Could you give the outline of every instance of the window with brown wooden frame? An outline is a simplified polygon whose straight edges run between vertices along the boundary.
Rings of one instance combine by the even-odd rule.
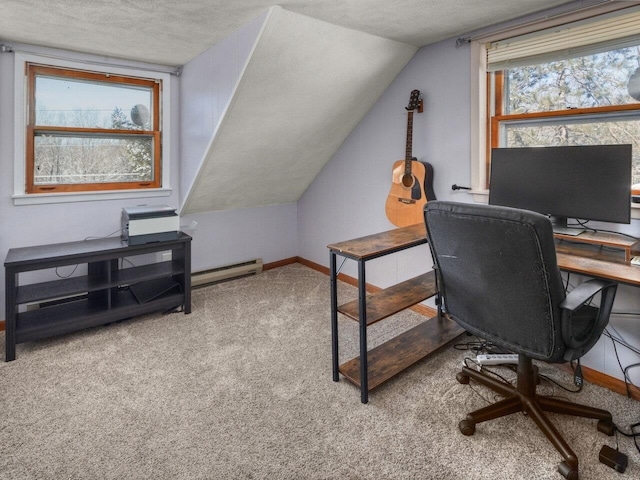
[[[488,67],[487,172],[490,167],[491,148],[572,145],[631,144],[633,149],[632,193],[640,195],[640,39],[639,35],[625,36],[623,30],[628,23],[630,32],[636,33],[640,24],[640,12],[633,15],[615,15],[579,28],[599,28],[610,37],[605,43],[589,44],[590,39],[601,38],[592,32],[584,35],[586,44],[571,48],[567,46],[570,41],[581,36],[567,27],[567,40],[554,40],[551,33],[532,35],[532,39],[516,39],[511,43],[522,49],[505,60],[496,60]],[[566,46],[563,51],[553,52],[554,44]],[[501,41],[508,49],[508,41]]]
[[[29,63],[26,68],[28,93],[27,104],[26,159],[25,191],[29,194],[65,192],[81,192],[157,188],[161,187],[161,130],[160,105],[161,83],[157,80],[54,67]]]

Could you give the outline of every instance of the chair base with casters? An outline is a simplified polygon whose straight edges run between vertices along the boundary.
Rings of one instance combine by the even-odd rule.
[[[463,384],[473,379],[503,395],[504,400],[469,414],[459,425],[463,434],[474,434],[476,424],[521,411],[531,418],[563,457],[558,470],[567,479],[578,480],[578,459],[546,414],[551,412],[597,419],[599,430],[612,436],[615,430],[610,412],[536,394],[537,375],[533,360],[555,365],[581,358],[597,343],[609,320],[617,288],[617,283],[602,279],[588,279],[567,293],[557,262],[552,226],[548,217],[534,212],[501,206],[432,201],[425,206],[425,222],[441,303],[440,310],[470,333],[493,343],[500,349],[518,354],[517,383],[516,387],[465,367],[457,378]]]
[[[536,394],[536,385],[538,381],[537,369],[532,363],[532,359],[520,353],[517,369],[517,383],[515,387],[483,373],[467,367],[463,367],[461,372],[456,377],[459,383],[466,384],[472,379],[502,395],[504,399],[481,409],[469,413],[459,424],[460,431],[465,435],[474,435],[476,424],[519,412],[526,413],[535,423],[562,456],[564,460],[558,466],[559,473],[569,480],[578,480],[578,459],[562,436],[548,418],[545,412],[549,412],[598,419],[597,429],[611,437],[615,432],[615,427],[612,421],[612,415],[608,411]]]

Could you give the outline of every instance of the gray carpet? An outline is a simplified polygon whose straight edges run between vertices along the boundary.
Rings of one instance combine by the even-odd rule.
[[[479,425],[474,436],[464,437],[456,425],[468,410],[484,406],[494,395],[482,387],[458,384],[454,377],[466,353],[449,348],[423,361],[371,393],[369,405],[360,404],[358,389],[343,379],[335,384],[331,378],[329,280],[325,275],[297,264],[194,291],[193,314],[153,315],[17,347],[17,361],[0,364],[0,479],[505,479],[562,479],[556,470],[560,457],[528,418],[518,415]],[[558,426],[580,459],[581,480],[640,478],[640,458],[630,439],[620,437],[620,448],[631,457],[629,467],[623,476],[598,462],[598,452],[603,444],[614,446],[616,441],[596,431],[595,421],[556,416]],[[640,420],[640,403],[589,384],[581,394],[570,394],[544,381],[541,390],[612,410],[615,421],[623,426]],[[405,312],[369,328],[370,347],[424,319],[417,313]],[[340,318],[341,360],[357,355],[357,322]],[[356,297],[356,289],[340,283],[340,302]],[[569,377],[545,365],[542,370],[569,386]],[[0,351],[4,359],[4,337]]]

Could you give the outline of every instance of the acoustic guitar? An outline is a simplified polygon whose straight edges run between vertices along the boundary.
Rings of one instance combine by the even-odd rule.
[[[412,90],[409,105],[405,108],[408,112],[407,123],[406,154],[404,160],[398,160],[393,164],[392,173],[392,185],[386,203],[386,214],[390,222],[399,227],[409,226],[424,222],[423,209],[428,200],[436,200],[432,185],[433,175],[433,168],[429,163],[417,161],[412,155],[413,112],[420,107],[420,94],[419,90]]]

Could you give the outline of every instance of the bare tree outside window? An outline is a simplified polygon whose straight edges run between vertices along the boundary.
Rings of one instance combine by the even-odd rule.
[[[492,146],[516,147],[613,144],[631,144],[633,149],[633,179],[634,189],[640,189],[640,102],[630,94],[630,86],[636,73],[640,71],[640,46],[632,46],[583,56],[504,70],[494,77],[504,83],[495,90],[502,93],[502,98],[496,98],[496,111],[501,113],[491,118],[496,139],[492,137]]]
[[[158,108],[159,96],[158,84],[151,80],[120,77],[90,72],[72,71],[32,65],[30,73],[30,99],[33,107],[29,114],[27,161],[27,188],[30,192],[94,190],[155,187],[159,186],[160,142],[159,115],[154,115]]]

